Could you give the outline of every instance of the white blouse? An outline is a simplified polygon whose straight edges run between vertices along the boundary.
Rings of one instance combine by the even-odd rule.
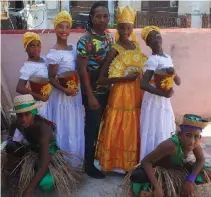
[[[157,55],[152,55],[148,57],[148,59],[145,64],[144,68],[144,72],[146,72],[146,70],[152,70],[154,71],[159,70],[165,68],[174,67],[171,57],[169,55],[165,54],[166,57]]]
[[[44,58],[43,57],[43,62],[38,62],[26,61],[20,70],[20,79],[26,80],[28,81],[32,76],[35,77],[41,77],[48,78],[48,71],[47,64]]]
[[[58,68],[57,75],[67,71],[75,71],[76,69],[76,58],[77,54],[76,50],[76,46],[75,46],[71,44],[72,48],[72,50],[61,50],[51,49],[46,57],[48,64],[57,64],[58,66]]]

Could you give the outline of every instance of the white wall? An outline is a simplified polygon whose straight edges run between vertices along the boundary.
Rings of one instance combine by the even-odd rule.
[[[194,10],[198,10],[199,9],[201,14],[208,14],[210,13],[210,9],[211,1],[180,1],[182,0],[179,1],[178,14],[180,15],[187,14],[191,14]]]
[[[136,10],[139,11],[141,11],[141,0],[137,1],[129,1],[119,0],[118,2],[118,6],[130,6]]]

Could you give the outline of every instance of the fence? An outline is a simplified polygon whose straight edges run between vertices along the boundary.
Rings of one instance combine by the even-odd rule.
[[[138,11],[135,23],[135,28],[142,28],[149,25],[154,25],[158,26],[162,28],[190,28],[191,26],[191,14],[182,15],[178,15],[178,13],[176,12],[152,12],[154,13],[147,11]],[[70,9],[71,14],[73,19],[73,29],[80,28],[85,28],[87,24],[90,7],[75,6],[71,6]],[[11,15],[9,19],[7,20],[2,20],[1,23],[1,29],[26,29],[27,25],[25,19],[21,19],[20,17]],[[203,14],[200,15],[201,19],[201,27],[204,28],[211,28],[211,15]],[[110,21],[112,21],[112,24],[109,24],[109,28],[116,28],[116,18],[115,13],[114,15],[110,15]],[[52,18],[54,17],[53,15]]]
[[[168,12],[152,13],[144,11],[138,11],[137,14],[135,24],[135,28],[142,28],[149,25],[155,25],[160,27],[161,28],[190,28],[191,26],[191,14],[181,15],[179,15],[175,12]],[[90,7],[86,7],[76,6],[70,8],[71,13],[73,17],[74,22],[73,23],[73,28],[81,27],[84,28],[87,24]],[[202,14],[201,16],[202,22],[202,28],[211,28],[211,15]],[[109,24],[109,28],[116,28],[116,16],[114,15],[110,15],[110,21],[114,21],[114,23],[113,24]]]
[[[135,26],[137,28],[141,28],[150,25],[155,25],[160,27],[161,28],[190,28],[191,26],[191,15],[182,15],[178,16],[177,13],[169,13],[165,12],[156,14],[157,13],[152,14],[143,12],[138,12],[137,14]]]

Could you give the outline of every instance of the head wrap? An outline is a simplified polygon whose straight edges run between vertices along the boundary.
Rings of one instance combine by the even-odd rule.
[[[54,19],[54,23],[53,21],[54,24],[54,28],[56,28],[56,26],[62,22],[66,22],[70,23],[71,27],[72,25],[72,18],[69,12],[66,11],[62,11],[58,13]]]
[[[124,7],[118,7],[117,10],[117,24],[126,23],[132,24],[133,25],[135,21],[136,13],[136,11],[132,8],[128,6]],[[136,36],[134,32],[133,33],[132,31],[131,36],[133,42],[137,42],[137,40]],[[117,30],[115,37],[115,40],[118,41],[119,39],[119,34]]]
[[[141,32],[141,36],[142,38],[145,42],[146,44],[147,38],[150,32],[155,31],[160,33],[160,28],[156,26],[146,26],[148,27],[144,27]]]
[[[117,10],[117,24],[124,23],[129,23],[134,24],[136,15],[136,11],[132,8],[128,6],[124,7],[118,7]]]
[[[31,32],[26,32],[23,37],[23,42],[24,48],[27,48],[28,44],[33,41],[36,40],[36,41],[40,41],[41,42],[40,36],[38,34]]]

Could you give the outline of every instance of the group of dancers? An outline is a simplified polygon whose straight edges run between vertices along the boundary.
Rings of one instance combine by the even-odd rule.
[[[44,58],[40,56],[42,43],[39,35],[32,32],[26,32],[23,37],[23,45],[29,57],[20,70],[20,76],[16,91],[22,95],[14,97],[14,106],[11,112],[16,114],[16,120],[12,123],[6,145],[2,152],[2,171],[6,181],[15,187],[10,191],[10,196],[31,197],[38,184],[43,191],[51,191],[54,187],[60,196],[72,196],[76,185],[82,180],[82,167],[87,175],[91,177],[101,179],[106,177],[104,172],[113,171],[126,174],[127,184],[125,188],[129,187],[133,196],[150,196],[153,192],[154,197],[178,197],[182,195],[187,197],[197,192],[196,184],[209,184],[211,176],[210,170],[204,167],[204,158],[202,150],[199,144],[202,130],[208,125],[208,121],[199,116],[186,114],[179,125],[180,129],[176,132],[176,128],[174,115],[170,100],[174,93],[173,84],[180,85],[182,81],[175,70],[171,57],[164,53],[162,46],[162,38],[159,27],[149,25],[141,30],[141,37],[152,50],[152,55],[148,56],[142,53],[133,29],[136,16],[135,10],[128,6],[116,9],[117,32],[114,41],[106,30],[109,20],[109,14],[107,6],[101,2],[96,2],[91,8],[86,32],[79,40],[76,46],[68,42],[72,21],[71,15],[65,11],[58,13],[54,20],[54,25],[57,42]],[[190,165],[185,162],[190,152],[194,153],[197,162]],[[95,159],[99,160],[101,169],[97,168],[94,163]]]

